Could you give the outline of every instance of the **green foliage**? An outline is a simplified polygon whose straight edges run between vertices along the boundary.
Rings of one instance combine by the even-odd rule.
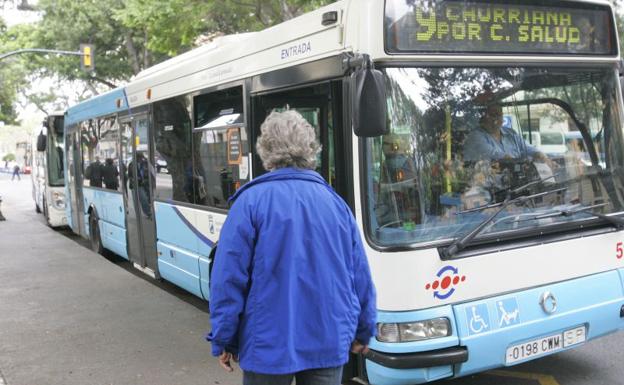
[[[24,54],[3,61],[0,67],[0,122],[15,123],[16,113],[14,106],[20,89],[24,97],[43,111],[51,109],[55,98],[59,98],[54,91],[34,93],[28,90],[28,82],[38,78],[56,78],[61,82],[83,80],[93,94],[122,84],[140,71],[154,64],[193,48],[200,36],[209,38],[217,35],[260,30],[279,23],[334,1],[330,0],[113,0],[106,1],[91,0],[39,0],[36,7],[43,17],[37,24],[18,25],[8,29],[0,18],[0,53],[29,48],[40,48],[70,51],[77,51],[81,43],[95,44],[95,72],[88,73],[81,70],[79,56]]]
[[[221,34],[228,34],[261,30],[332,2],[334,0],[249,0],[245,1],[229,0],[127,0],[124,8],[116,10],[114,18],[127,28],[137,31],[143,31],[146,41],[146,46],[152,53],[170,56],[174,56],[192,48],[199,35],[209,37]]]
[[[4,156],[3,155],[2,161],[7,162],[15,161],[16,159],[15,155],[13,153],[9,153]]]
[[[203,16],[206,23],[205,33],[212,33],[219,32],[227,34],[241,32],[257,31],[280,23],[330,3],[334,3],[334,0],[245,0],[241,1],[237,0],[208,1],[208,12]]]
[[[16,124],[17,114],[15,108],[15,102],[17,98],[18,91],[24,85],[26,72],[23,65],[22,60],[18,57],[11,57],[4,60],[0,66],[0,120],[8,124]],[[0,52],[8,52],[22,48],[26,41],[25,37],[27,28],[20,26],[15,26],[8,29],[4,23],[0,22]]]
[[[171,57],[191,48],[195,39],[202,31],[202,15],[206,12],[208,7],[206,2],[201,0],[129,0],[125,2],[125,7],[114,11],[114,19],[132,31],[141,31],[146,40],[146,48],[153,53]]]
[[[78,56],[66,56],[52,57],[40,56],[35,61],[42,76],[51,76],[57,74],[68,80],[79,79],[104,84],[112,88],[117,82],[127,80],[141,68],[137,63],[142,60],[142,51],[141,38],[137,39],[134,32],[115,20],[114,15],[116,10],[123,9],[123,0],[113,0],[104,2],[95,0],[82,1],[68,0],[40,0],[38,6],[44,17],[38,24],[32,42],[39,47],[62,50],[77,51],[81,42],[95,44],[95,72],[87,73],[80,69]]]
[[[259,30],[281,22],[328,3],[333,0],[159,0],[112,0],[104,2],[97,0],[40,0],[36,6],[43,15],[42,20],[29,30],[25,30],[20,42],[20,48],[33,47],[76,51],[81,43],[95,44],[95,72],[90,74],[80,70],[78,57],[69,56],[32,56],[26,64],[29,70],[37,72],[41,76],[57,75],[66,80],[80,79],[93,83],[100,83],[112,87],[153,64],[193,48],[198,37]]]

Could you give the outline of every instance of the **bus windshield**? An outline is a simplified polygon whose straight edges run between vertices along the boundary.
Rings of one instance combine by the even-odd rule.
[[[47,164],[48,168],[48,180],[50,186],[64,186],[64,174],[63,161],[64,137],[62,132],[55,132],[55,130],[51,129],[48,136],[47,152],[48,160]]]
[[[509,205],[480,233],[479,237],[495,236],[500,238],[509,233],[556,230],[596,218],[592,213],[607,214],[622,211],[624,186],[621,170],[624,166],[622,127],[617,89],[619,84],[616,72],[611,68],[536,68],[532,67],[482,68],[385,68],[390,133],[381,137],[368,139],[365,145],[367,232],[373,243],[385,247],[447,242],[467,234],[497,209],[496,204],[522,196],[537,194],[536,198]]]

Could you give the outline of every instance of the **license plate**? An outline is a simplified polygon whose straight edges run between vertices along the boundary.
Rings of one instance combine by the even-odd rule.
[[[562,333],[555,334],[545,337],[529,341],[509,347],[506,352],[506,364],[511,364],[520,361],[536,357],[557,351],[567,347],[581,343],[586,340],[586,331],[585,326],[582,326],[567,330]]]

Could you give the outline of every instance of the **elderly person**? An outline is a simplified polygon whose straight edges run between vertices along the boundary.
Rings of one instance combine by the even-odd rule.
[[[226,370],[232,371],[231,361],[240,358],[244,385],[290,385],[294,377],[298,384],[337,385],[341,383],[342,367],[348,360],[350,348],[353,353],[365,352],[370,339],[375,333],[375,291],[359,232],[350,209],[314,169],[320,147],[315,138],[314,128],[297,111],[272,112],[262,125],[256,148],[268,172],[246,184],[231,198],[234,202],[222,228],[210,284],[210,307],[212,331],[206,338],[212,342],[212,352]]]

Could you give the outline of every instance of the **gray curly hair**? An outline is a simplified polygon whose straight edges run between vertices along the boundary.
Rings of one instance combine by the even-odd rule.
[[[266,170],[272,170],[280,168],[291,167],[306,169],[314,169],[316,165],[316,157],[321,148],[316,139],[315,130],[302,115],[292,109],[282,112],[273,111],[265,120],[261,126],[261,136],[257,139],[256,148]]]

